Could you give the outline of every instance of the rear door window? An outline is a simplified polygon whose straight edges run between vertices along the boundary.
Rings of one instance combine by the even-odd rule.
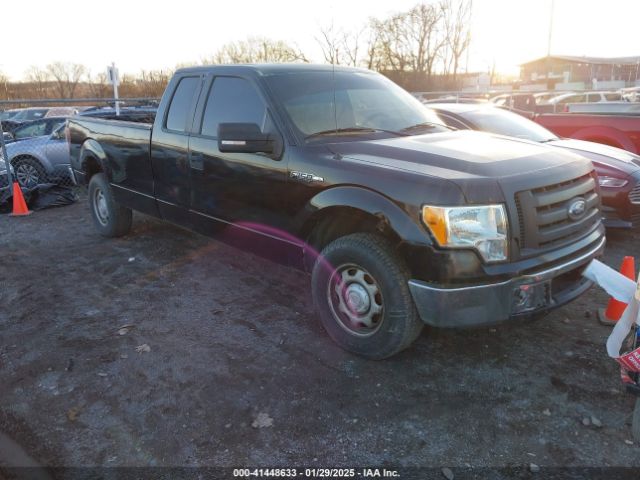
[[[185,132],[188,128],[189,115],[193,102],[194,96],[199,85],[200,77],[186,77],[181,79],[174,93],[168,112],[166,122],[166,129],[178,132]]]
[[[202,135],[217,138],[219,123],[254,123],[264,130],[266,118],[266,106],[260,95],[249,81],[238,77],[216,77],[211,87],[204,112],[201,131]]]

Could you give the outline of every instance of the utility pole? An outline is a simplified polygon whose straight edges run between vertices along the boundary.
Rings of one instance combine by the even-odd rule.
[[[6,168],[7,178],[7,188],[11,190],[13,181],[11,170],[10,163],[6,149],[4,137],[4,132],[0,121],[0,152],[4,160],[4,164]]]
[[[118,95],[119,73],[113,61],[111,65],[107,67],[107,75],[110,82],[113,86],[113,88],[115,103],[116,116],[120,116],[120,103],[118,100]]]

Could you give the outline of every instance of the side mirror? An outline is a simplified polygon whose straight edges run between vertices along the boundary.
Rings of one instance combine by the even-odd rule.
[[[276,135],[269,133],[263,133],[257,124],[247,123],[221,123],[218,127],[218,149],[222,152],[249,153],[262,153],[271,154],[275,153]]]

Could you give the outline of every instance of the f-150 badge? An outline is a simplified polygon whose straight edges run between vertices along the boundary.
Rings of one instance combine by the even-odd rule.
[[[290,171],[290,178],[307,183],[319,182],[323,182],[325,178],[309,173],[294,171]]]

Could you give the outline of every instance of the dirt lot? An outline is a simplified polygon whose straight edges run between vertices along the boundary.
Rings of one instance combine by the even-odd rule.
[[[39,212],[27,218],[0,217],[0,430],[42,464],[70,466],[359,466],[504,467],[537,464],[543,466],[640,466],[640,446],[628,444],[634,398],[622,392],[617,365],[607,358],[603,344],[610,329],[598,325],[592,313],[607,297],[597,289],[541,320],[459,332],[427,329],[412,349],[390,360],[375,363],[350,356],[332,344],[312,314],[308,277],[226,245],[137,214],[131,235],[112,241],[98,236],[91,225],[85,199],[69,207]],[[624,254],[640,257],[640,232],[611,233],[605,262],[618,266]],[[593,416],[602,426],[582,424]],[[140,345],[148,345],[150,351],[137,353]]]

